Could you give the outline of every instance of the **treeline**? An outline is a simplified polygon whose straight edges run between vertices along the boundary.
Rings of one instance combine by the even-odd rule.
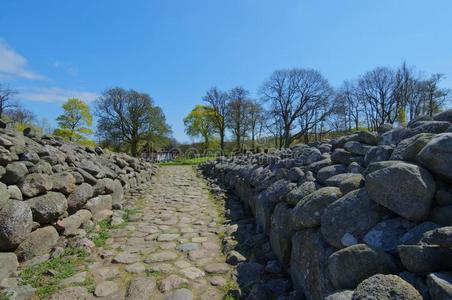
[[[445,78],[443,74],[436,74],[425,76],[403,63],[399,68],[378,67],[352,80],[345,81],[338,89],[334,89],[328,81],[319,71],[311,69],[287,69],[274,71],[269,78],[265,80],[258,92],[259,99],[251,99],[247,90],[242,87],[237,87],[227,91],[222,91],[215,87],[208,90],[203,98],[205,105],[197,105],[184,120],[187,134],[203,138],[203,147],[208,149],[212,140],[219,139],[219,148],[224,152],[226,132],[229,132],[234,142],[234,151],[244,151],[245,146],[255,150],[256,145],[271,146],[261,142],[271,140],[277,148],[288,147],[294,142],[316,140],[335,133],[343,133],[359,129],[375,130],[384,123],[402,125],[421,115],[431,116],[445,108],[452,94],[451,89],[440,88],[440,82]]]
[[[56,120],[59,128],[52,130],[46,118],[39,120],[34,114],[19,104],[14,97],[18,92],[0,84],[0,118],[3,125],[21,130],[27,127],[31,127],[39,134],[51,134],[61,137],[65,140],[92,147],[98,145],[116,151],[128,152],[135,157],[142,152],[156,151],[166,147],[172,147],[176,142],[171,136],[171,130],[162,111],[148,94],[120,88],[107,89],[94,103],[92,112],[89,105],[81,99],[73,98],[69,99],[62,105],[63,113]],[[93,116],[96,116],[97,126],[95,134],[97,142],[92,139],[94,134],[93,127]]]

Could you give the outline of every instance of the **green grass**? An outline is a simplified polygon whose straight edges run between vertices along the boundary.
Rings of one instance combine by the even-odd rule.
[[[213,160],[217,158],[218,157],[212,156],[208,156],[206,157],[186,158],[174,159],[176,160],[161,162],[157,163],[158,165],[165,166],[185,165],[197,165],[201,163]]]
[[[10,297],[9,297],[5,294],[2,292],[0,292],[0,300],[10,300]]]
[[[222,290],[225,295],[223,299],[226,300],[235,300],[237,299],[230,291],[239,289],[239,286],[237,282],[231,279],[229,279],[222,288]]]
[[[21,278],[24,285],[28,284],[37,289],[36,296],[40,299],[47,298],[53,293],[58,290],[60,281],[74,275],[79,271],[78,268],[85,260],[85,259],[89,254],[82,248],[66,248],[60,257],[56,257],[44,262],[25,268],[21,273]],[[53,270],[54,274],[49,274],[48,270]]]
[[[104,247],[106,244],[106,240],[110,238],[109,230],[112,228],[111,221],[110,219],[104,219],[100,221],[96,224],[100,227],[97,231],[95,227],[90,227],[86,228],[87,233],[89,238],[92,240],[96,247]]]

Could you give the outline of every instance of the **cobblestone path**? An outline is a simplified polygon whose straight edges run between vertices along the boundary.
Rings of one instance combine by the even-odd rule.
[[[109,299],[223,299],[226,287],[231,277],[231,267],[227,264],[221,250],[221,241],[218,234],[222,229],[221,220],[216,205],[210,197],[204,179],[198,178],[191,166],[168,166],[160,169],[154,178],[150,188],[144,191],[137,202],[138,211],[131,215],[126,226],[110,230],[110,236],[103,250],[99,251],[96,260],[90,267],[89,274],[95,281],[94,296]]]

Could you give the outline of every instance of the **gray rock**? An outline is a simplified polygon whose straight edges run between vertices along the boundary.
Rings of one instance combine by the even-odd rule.
[[[317,174],[317,178],[321,183],[325,183],[327,179],[335,175],[347,172],[347,166],[343,164],[336,164],[338,165],[333,165],[325,167],[319,170]]]
[[[371,164],[372,163],[377,162],[384,161],[389,159],[393,151],[393,147],[392,147],[388,145],[378,145],[380,146],[375,146],[370,148],[367,152],[364,158],[364,165],[367,166]]]
[[[19,245],[32,230],[33,223],[32,212],[27,204],[21,201],[12,200],[8,200],[0,206],[0,250],[5,251],[13,249]]]
[[[111,197],[112,195],[112,202],[113,206],[121,204],[124,196],[124,189],[121,183],[118,179],[115,179],[114,182],[113,191]]]
[[[379,140],[379,144],[386,145],[395,145],[399,143],[402,140],[407,137],[407,135],[409,132],[409,130],[405,128],[395,128],[380,135]]]
[[[376,145],[378,142],[378,138],[376,134],[366,131],[361,131],[357,133],[359,142],[369,145]]]
[[[347,169],[348,174],[349,173],[353,173],[362,174],[364,171],[364,169],[359,163],[355,162],[351,162]]]
[[[442,227],[431,230],[424,233],[422,240],[422,242],[433,245],[438,245],[442,247],[447,247],[451,248],[452,246],[452,226],[447,226],[449,227]]]
[[[48,175],[42,174],[27,174],[18,185],[19,188],[24,196],[31,198],[44,193],[52,189],[52,183]]]
[[[264,274],[265,268],[264,266],[258,263],[254,262],[245,262],[238,265],[235,271],[236,272],[235,274],[237,278],[237,282],[242,285],[249,285],[252,283],[259,282]]]
[[[270,243],[273,251],[281,264],[286,268],[289,266],[291,251],[291,240],[293,233],[291,214],[291,210],[285,202],[277,204],[273,213],[271,217],[271,226],[269,238],[270,238]]]
[[[332,203],[342,196],[340,189],[336,187],[324,187],[310,194],[302,199],[295,207],[292,212],[292,222],[296,231],[303,228],[316,227],[320,225],[320,220],[323,213],[326,208]]]
[[[435,182],[428,171],[416,165],[401,162],[391,166],[375,171],[366,176],[366,189],[371,199],[394,212],[407,219],[415,221],[423,220],[428,216],[435,191]]]
[[[18,260],[15,254],[13,253],[8,253],[0,252],[0,282],[5,278],[6,278],[13,274],[17,269],[19,265]]]
[[[434,134],[426,133],[421,133],[407,139],[402,140],[396,147],[392,153],[390,159],[394,160],[417,161],[417,155],[422,149],[434,136]]]
[[[428,287],[425,280],[424,281],[424,277],[420,276],[417,275],[407,271],[402,271],[399,275],[401,278],[413,286],[420,293],[424,300],[431,300]]]
[[[413,273],[424,275],[432,272],[452,270],[452,249],[448,248],[442,248],[438,246],[424,245],[402,245],[398,247],[398,252],[403,265],[407,270]]]
[[[382,221],[375,226],[364,236],[363,241],[369,245],[378,248],[382,249],[385,251],[394,251],[399,243],[400,238],[410,230],[415,224],[406,220],[402,218],[395,218]]]
[[[35,257],[50,253],[51,249],[57,244],[59,236],[57,232],[53,226],[45,226],[47,227],[40,228],[30,233],[25,239],[18,247],[15,251],[18,257],[21,261],[29,260]]]
[[[362,175],[358,174],[348,173],[343,173],[331,177],[329,178],[325,181],[325,185],[328,186],[340,187],[341,183],[345,180],[351,178],[357,177],[362,178]]]
[[[19,188],[15,185],[10,185],[9,187],[8,185],[7,191],[11,199],[16,200],[23,200],[23,197],[21,192]],[[2,199],[8,198],[2,195],[3,193],[1,186],[0,188],[0,197],[4,198]]]
[[[47,162],[43,160],[39,160],[36,164],[29,169],[30,173],[36,173],[50,175],[53,173],[52,166]]]
[[[119,292],[119,288],[117,284],[115,282],[111,281],[103,281],[96,286],[94,293],[97,297],[112,297]]]
[[[325,167],[329,166],[333,163],[332,162],[330,158],[325,158],[327,159],[320,160],[311,164],[307,167],[308,169],[309,170],[316,173],[321,169]]]
[[[92,216],[91,212],[87,210],[81,209],[74,214],[67,217],[61,220],[60,221],[59,219],[55,225],[58,230],[62,235],[69,236],[75,235],[77,233],[77,229],[81,227],[82,225],[87,223],[92,217]]]
[[[296,233],[292,239],[291,272],[291,278],[295,289],[300,295],[305,294],[307,299],[322,299],[335,290],[329,279],[328,268],[328,258],[334,251],[324,242],[318,229],[305,229]]]
[[[337,248],[343,248],[358,243],[371,228],[379,222],[382,215],[382,211],[375,202],[370,199],[365,189],[363,188],[351,192],[329,205],[325,210],[321,218],[321,232],[326,241],[331,245]]]
[[[50,224],[56,222],[60,217],[64,215],[68,207],[66,198],[63,193],[53,192],[48,192],[47,194],[30,199],[25,202],[30,206],[33,214],[33,220],[41,224]]]
[[[68,287],[58,291],[51,296],[49,300],[90,300],[94,299],[94,298],[91,293],[89,293],[87,289],[85,287],[75,286],[73,287]]]
[[[127,289],[127,291],[126,300],[145,300],[150,299],[153,292],[156,286],[156,281],[151,277],[135,277],[131,282]]]
[[[434,116],[433,115],[433,120],[438,121],[445,121],[452,122],[452,109],[450,109],[443,112],[439,113]]]
[[[440,272],[436,273],[432,273],[427,276],[427,283],[432,299],[437,300],[448,300],[452,299],[452,273],[448,272]]]
[[[55,174],[51,175],[50,179],[52,182],[52,190],[58,192],[60,192],[66,195],[68,195],[75,191],[76,187],[76,181],[74,177],[71,173],[67,172],[62,172]]]
[[[371,299],[380,300],[422,300],[422,297],[416,289],[398,276],[394,275],[387,275],[377,274],[367,279],[360,283],[354,292],[352,298],[354,300],[367,300]]]
[[[306,181],[296,188],[292,189],[284,198],[285,202],[286,202],[291,205],[295,205],[302,199],[313,192],[318,188],[318,184],[312,181]]]
[[[4,184],[0,182],[0,206],[4,203],[11,198],[12,198],[9,191],[8,192],[8,187]]]
[[[360,155],[365,155],[367,152],[371,147],[372,146],[362,144],[362,143],[354,141],[350,141],[344,144],[344,149],[349,152],[353,154]]]
[[[426,146],[420,151],[418,155],[418,159],[422,164],[436,175],[442,177],[448,182],[452,182],[452,133],[444,133],[436,136],[428,142]]]
[[[10,287],[4,290],[3,292],[8,298],[6,299],[17,300],[29,300],[33,299],[36,289],[31,286],[27,284],[28,285],[21,285]]]
[[[240,253],[237,251],[233,250],[228,253],[226,258],[226,262],[231,265],[236,265],[242,262],[246,261],[246,257],[245,257]]]
[[[354,291],[352,290],[343,290],[341,291],[335,292],[327,296],[324,300],[351,300]]]
[[[93,220],[98,221],[106,216],[102,213],[105,211],[111,210],[112,208],[112,199],[111,195],[101,195],[96,197],[95,197],[88,200],[85,206],[92,214],[93,216]]]
[[[17,183],[27,174],[28,174],[28,170],[24,163],[20,162],[12,162],[6,166],[5,173],[0,180],[4,183],[8,185],[13,185]]]
[[[77,186],[74,192],[68,196],[67,200],[68,204],[68,209],[70,212],[74,212],[84,206],[88,200],[88,199],[92,198],[94,190],[93,188],[90,184],[86,183],[82,183],[81,185]]]
[[[164,297],[164,300],[191,300],[193,299],[193,295],[191,291],[185,288],[181,288],[183,289],[178,289],[170,293]]]
[[[305,175],[302,169],[298,167],[292,167],[288,172],[288,179],[292,182],[297,182],[302,178],[305,176]]]
[[[339,186],[340,190],[344,195],[354,190],[364,187],[364,179],[363,175],[359,174],[352,174],[355,176],[351,176],[341,181]]]
[[[344,149],[338,148],[339,149],[335,149],[333,153],[331,155],[331,159],[333,163],[338,164],[343,164],[347,165],[351,163],[351,159],[354,155],[350,152],[349,152]]]
[[[422,239],[425,232],[432,230],[441,226],[437,224],[430,222],[423,222],[414,227],[407,232],[401,237],[400,238],[398,243],[401,245],[414,245],[419,243]]]
[[[356,244],[333,253],[328,260],[328,268],[331,281],[336,289],[353,289],[362,281],[375,274],[398,274],[398,268],[393,258],[382,250],[370,247],[364,244]]]
[[[110,178],[102,178],[104,179],[99,179],[94,187],[94,193],[93,195],[95,196],[107,194],[111,194],[113,193],[115,188],[115,184],[113,180]]]

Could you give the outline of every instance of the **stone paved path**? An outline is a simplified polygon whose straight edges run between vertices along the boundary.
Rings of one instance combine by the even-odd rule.
[[[223,299],[225,286],[230,279],[231,267],[227,264],[221,250],[221,241],[218,234],[222,229],[221,218],[213,201],[209,197],[209,193],[204,181],[196,176],[195,170],[188,166],[170,166],[161,168],[154,178],[150,189],[145,192],[141,200],[141,211],[131,216],[127,225],[123,228],[111,230],[111,238],[107,240],[107,246],[100,253],[99,260],[92,264],[90,271],[96,282],[94,295],[112,299]]]

